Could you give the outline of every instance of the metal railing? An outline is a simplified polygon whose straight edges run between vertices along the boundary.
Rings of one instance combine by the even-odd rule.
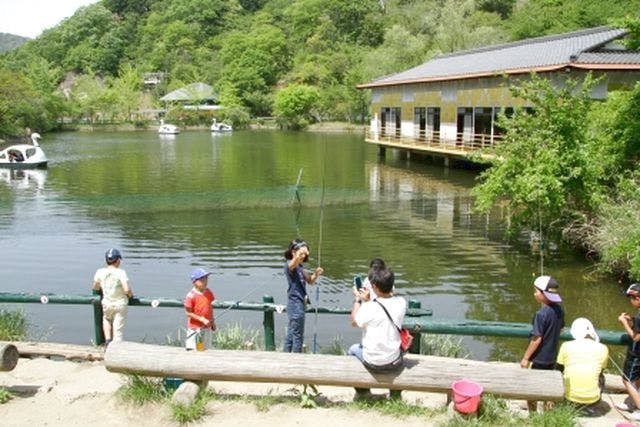
[[[102,330],[102,319],[103,313],[100,294],[94,291],[93,295],[60,295],[44,293],[40,294],[24,293],[14,293],[0,292],[0,303],[27,303],[81,305],[93,305],[94,331],[95,344],[99,345],[105,342]],[[274,303],[274,298],[265,294],[261,303],[234,301],[214,301],[213,309],[251,311],[263,311],[263,325],[266,350],[275,350],[275,325],[274,312],[286,312],[286,307]],[[184,308],[184,302],[178,299],[162,298],[153,299],[142,297],[134,297],[129,300],[129,306],[146,306],[156,308]],[[306,310],[309,313],[349,315],[352,308],[333,308],[309,305]],[[431,316],[433,312],[429,309],[422,309],[420,301],[410,300],[406,316],[410,318],[414,317]]]
[[[437,131],[427,131],[423,130],[414,135],[410,136],[403,135],[399,132],[391,131],[380,129],[373,131],[369,127],[365,131],[365,138],[371,142],[399,146],[406,146],[412,148],[436,148],[464,153],[480,150],[491,150],[504,139],[502,135],[496,135],[464,133],[457,133],[454,138]]]
[[[409,352],[420,353],[420,335],[424,333],[475,336],[488,336],[522,338],[529,338],[531,330],[531,323],[502,322],[471,320],[431,320],[432,313],[431,309],[423,309],[420,302],[416,300],[409,300],[408,307],[403,326],[409,329],[415,338]],[[0,303],[23,303],[93,305],[95,341],[97,345],[105,343],[102,331],[102,307],[99,294],[89,295],[69,295],[14,293],[0,292]],[[262,303],[234,301],[214,302],[214,309],[250,311],[263,311],[265,350],[275,351],[275,329],[274,312],[286,311],[285,307],[274,303],[274,298],[265,294]],[[157,308],[183,308],[183,300],[164,298],[152,299],[141,297],[135,297],[129,300],[129,306],[147,306]],[[629,336],[623,331],[596,330],[602,343],[616,345],[627,345],[630,341]],[[348,315],[351,313],[351,308],[339,308],[317,307],[309,305],[306,310],[309,313],[332,314]],[[568,326],[562,330],[560,338],[564,340],[572,339]]]

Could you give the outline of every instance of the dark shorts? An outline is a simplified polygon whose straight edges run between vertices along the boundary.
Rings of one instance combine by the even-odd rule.
[[[556,363],[544,363],[532,362],[531,367],[531,369],[544,370],[555,370],[556,368]]]
[[[624,379],[627,379],[632,382],[640,379],[640,358],[627,353],[624,364],[623,371]]]
[[[398,358],[392,362],[388,364],[384,365],[374,365],[370,364],[363,360],[363,364],[370,372],[383,372],[394,371],[402,369],[404,365],[403,355],[401,353]]]

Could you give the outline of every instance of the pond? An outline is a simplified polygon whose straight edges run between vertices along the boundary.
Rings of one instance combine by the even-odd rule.
[[[128,132],[69,132],[44,135],[41,144],[51,161],[47,170],[19,171],[0,170],[0,214],[2,291],[89,295],[94,271],[103,264],[104,251],[113,246],[121,249],[135,295],[148,298],[164,297],[182,299],[190,288],[189,271],[196,265],[212,270],[210,285],[219,301],[260,302],[263,295],[272,295],[277,303],[286,303],[286,281],[283,275],[283,252],[290,240],[300,235],[311,244],[310,268],[320,262],[326,272],[317,291],[311,289],[312,302],[329,307],[350,307],[352,276],[366,273],[369,260],[380,255],[396,273],[396,293],[432,309],[436,319],[467,319],[529,322],[537,307],[532,295],[532,281],[541,271],[540,259],[524,238],[514,244],[504,241],[499,212],[487,216],[473,213],[470,191],[479,173],[429,164],[424,161],[407,160],[388,150],[384,158],[358,134],[304,133],[253,130],[218,135],[205,131],[187,131],[175,136],[162,136],[150,131]],[[577,316],[588,316],[599,329],[619,329],[618,313],[630,310],[619,283],[591,277],[592,266],[580,253],[551,245],[543,269],[559,280],[569,323]],[[23,304],[36,335],[52,341],[88,344],[94,336],[91,306]],[[132,307],[126,326],[127,339],[163,343],[185,325],[184,312],[177,308]],[[359,339],[360,331],[351,327],[345,315],[312,315],[307,318],[305,343],[310,344],[314,334],[321,348],[338,339],[345,347]],[[467,338],[463,342],[476,359],[518,360],[526,344],[523,339]],[[220,325],[241,323],[246,328],[261,329],[261,313],[228,311],[219,319]],[[276,313],[276,344],[281,347],[287,315]]]

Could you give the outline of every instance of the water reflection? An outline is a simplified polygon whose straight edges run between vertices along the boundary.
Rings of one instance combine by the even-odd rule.
[[[0,246],[0,267],[5,291],[88,293],[93,274],[108,247],[119,247],[135,293],[147,297],[183,298],[189,288],[188,273],[193,266],[204,266],[213,271],[210,283],[218,299],[231,302],[256,289],[252,301],[267,293],[282,304],[286,294],[282,253],[292,237],[303,236],[313,248],[309,267],[316,266],[319,248],[326,275],[313,299],[327,306],[349,306],[352,276],[365,273],[370,259],[381,255],[396,272],[398,294],[421,301],[438,319],[468,319],[528,322],[536,309],[529,287],[540,266],[525,242],[505,243],[497,220],[501,214],[475,215],[470,190],[477,174],[398,159],[378,159],[374,148],[362,143],[360,135],[306,134],[282,132],[244,131],[213,137],[210,132],[188,131],[173,139],[158,139],[156,132],[65,133],[52,136],[47,148],[52,164],[38,185],[37,178],[0,175],[2,204],[0,226],[9,245]],[[558,278],[567,307],[567,320],[586,314],[600,328],[616,329],[617,310],[628,309],[613,283],[590,283],[583,278],[588,263],[563,247],[553,249],[545,270]],[[54,340],[86,343],[92,337],[89,307],[81,324],[76,310],[50,306],[45,310],[29,308],[37,317],[34,323],[54,326]],[[161,340],[185,323],[182,311],[133,309],[127,331],[131,339]],[[340,333],[347,343],[358,339],[359,331],[350,327],[345,316],[322,317],[318,338],[327,342]],[[467,340],[479,358],[510,353],[508,339]],[[239,321],[261,328],[261,316],[229,312],[224,322]],[[17,187],[27,181],[42,192],[37,198]],[[285,315],[276,317],[278,335],[285,331]],[[301,168],[300,202],[295,195],[295,184]],[[49,274],[60,270],[61,260],[51,254],[63,254],[64,274]],[[318,248],[321,210],[323,214],[322,247]],[[26,283],[21,272],[29,270],[31,279]],[[594,303],[593,294],[608,303]],[[515,353],[524,342],[513,343]],[[25,225],[36,232],[24,234]],[[34,269],[32,259],[40,260]]]
[[[47,171],[42,169],[22,169],[0,168],[0,181],[15,189],[22,190],[30,188],[38,190],[43,190],[45,185],[47,175]]]

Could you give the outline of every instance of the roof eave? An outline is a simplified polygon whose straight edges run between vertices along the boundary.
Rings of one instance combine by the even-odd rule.
[[[594,70],[640,70],[640,64],[623,64],[577,63],[566,63],[547,66],[522,68],[499,71],[464,74],[413,79],[390,81],[386,82],[361,84],[355,87],[359,89],[368,89],[382,87],[427,83],[481,78],[486,77],[496,77],[504,75],[513,75],[557,71],[568,67],[570,68]]]

